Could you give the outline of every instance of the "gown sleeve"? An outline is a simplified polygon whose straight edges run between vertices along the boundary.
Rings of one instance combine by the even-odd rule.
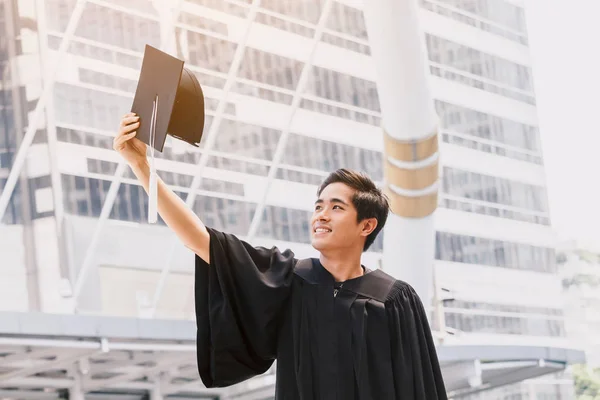
[[[197,333],[197,353],[198,369],[202,380],[207,388],[229,386],[266,372],[275,360],[279,322],[290,294],[296,259],[291,251],[280,252],[277,248],[254,247],[232,235],[207,228],[210,235],[210,265],[196,255],[195,260],[195,298]]]
[[[447,396],[435,345],[424,308],[415,290],[409,285],[401,281],[397,281],[391,291],[386,305],[390,330],[393,374],[395,383],[396,399],[433,400],[447,400]]]

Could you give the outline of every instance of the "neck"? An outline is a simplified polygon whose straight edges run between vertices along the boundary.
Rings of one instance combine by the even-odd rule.
[[[363,275],[364,271],[361,264],[361,254],[354,254],[344,249],[346,252],[321,252],[319,258],[322,265],[334,278],[338,282],[343,282],[349,279],[352,279]]]

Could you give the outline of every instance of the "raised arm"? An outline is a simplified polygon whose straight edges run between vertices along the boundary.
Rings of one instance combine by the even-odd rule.
[[[168,226],[183,243],[207,263],[210,263],[209,256],[210,236],[205,226],[198,216],[186,205],[184,201],[171,190],[162,180],[158,177],[158,213]],[[139,126],[139,117],[133,113],[129,113],[122,118],[118,133],[113,142],[113,147],[127,162],[147,193],[149,192],[150,167],[146,155],[146,144],[135,137]]]

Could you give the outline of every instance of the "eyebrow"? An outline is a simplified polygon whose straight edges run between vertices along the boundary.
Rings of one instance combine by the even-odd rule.
[[[349,204],[342,200],[338,198],[333,198],[329,201],[332,203],[340,203],[346,206],[349,206]],[[323,199],[319,199],[315,201],[315,205],[317,204],[321,204],[325,202]]]

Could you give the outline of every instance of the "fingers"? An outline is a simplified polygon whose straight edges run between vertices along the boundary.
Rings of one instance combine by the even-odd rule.
[[[117,150],[121,149],[124,143],[136,136],[137,131],[133,131],[126,134],[123,134],[116,137],[113,141],[113,147],[116,151]]]
[[[120,128],[126,127],[126,126],[135,122],[139,122],[139,116],[138,116],[133,113],[129,113],[129,114],[124,115],[120,123]]]
[[[140,124],[140,122],[138,121],[125,126],[122,126],[119,131],[119,134],[116,136],[120,136],[131,133],[131,132],[135,131],[139,128]]]

